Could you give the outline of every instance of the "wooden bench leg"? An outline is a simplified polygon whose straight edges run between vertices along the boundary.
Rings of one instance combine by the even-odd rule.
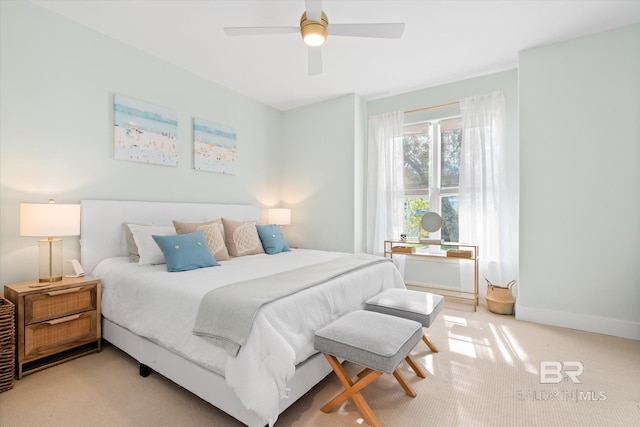
[[[409,365],[418,377],[422,378],[426,378],[426,374],[424,372],[420,367],[410,355],[407,355],[406,359],[405,359]]]
[[[357,375],[358,377],[362,377],[367,375],[368,373],[372,371],[372,369],[364,367]]]
[[[360,392],[365,387],[382,375],[382,372],[371,370],[357,381],[353,383],[344,368],[334,356],[328,354],[324,354],[336,375],[345,388],[345,390],[322,407],[321,411],[327,413],[334,409],[349,398],[353,400],[365,420],[373,427],[381,427],[381,425],[370,407]]]
[[[435,345],[433,343],[427,336],[426,334],[423,334],[422,340],[424,341],[426,345],[430,348],[432,352],[436,353],[440,352],[439,351]]]
[[[409,384],[406,381],[404,377],[399,370],[395,370],[393,373],[394,376],[398,382],[402,387],[407,395],[411,397],[416,397],[416,394]]]

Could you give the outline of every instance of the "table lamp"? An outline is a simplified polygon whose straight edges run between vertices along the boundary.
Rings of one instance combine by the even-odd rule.
[[[26,203],[20,204],[20,236],[43,237],[48,238],[39,240],[39,283],[48,283],[62,280],[63,275],[62,256],[62,240],[54,237],[65,236],[76,236],[80,234],[80,204],[56,204],[54,200],[50,200],[47,204]]]
[[[270,208],[268,211],[268,221],[270,224],[283,225],[290,225],[291,210],[286,208]]]

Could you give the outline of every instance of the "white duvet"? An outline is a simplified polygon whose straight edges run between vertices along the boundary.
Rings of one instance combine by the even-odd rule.
[[[92,274],[102,280],[102,315],[113,322],[224,376],[229,387],[234,390],[244,405],[272,425],[278,417],[279,400],[288,395],[287,382],[294,374],[296,365],[314,354],[313,337],[316,330],[348,312],[362,307],[365,300],[387,288],[404,286],[400,273],[391,262],[380,263],[264,305],[258,313],[247,343],[235,358],[228,355],[226,351],[193,334],[192,330],[200,301],[207,292],[218,287],[324,261],[346,255],[339,253],[299,249],[275,255],[251,255],[220,262],[221,266],[176,273],[166,272],[166,265],[145,266],[130,262],[124,257],[106,259],[99,263]]]

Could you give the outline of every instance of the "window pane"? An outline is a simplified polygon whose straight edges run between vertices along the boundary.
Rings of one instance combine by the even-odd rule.
[[[458,195],[449,195],[441,198],[441,203],[443,223],[442,234],[442,240],[449,242],[458,242],[459,236],[458,232],[459,230],[458,222],[459,202]]]
[[[404,151],[404,186],[407,193],[412,194],[412,190],[421,190],[424,192],[428,191],[429,185],[431,155],[430,157],[432,139],[429,132],[430,124],[418,124],[404,127],[403,147]]]
[[[427,195],[422,196],[410,197],[405,197],[405,232],[409,238],[420,238],[418,237],[427,238],[427,232],[421,229],[420,222],[423,215],[429,211],[429,199]]]
[[[442,145],[441,152],[441,188],[457,187],[459,183],[460,152],[461,148],[461,138],[462,134],[460,117],[455,119],[444,120],[441,124],[441,141]]]

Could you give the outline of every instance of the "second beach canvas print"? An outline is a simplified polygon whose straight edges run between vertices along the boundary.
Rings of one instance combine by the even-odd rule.
[[[202,119],[194,118],[193,124],[194,134],[194,168],[198,170],[236,175],[236,142],[237,136],[234,129],[207,121]]]
[[[177,114],[169,109],[117,94],[114,97],[114,128],[115,158],[119,160],[125,160],[137,162],[170,166],[176,166],[178,162],[178,147],[177,143],[178,125]]]

